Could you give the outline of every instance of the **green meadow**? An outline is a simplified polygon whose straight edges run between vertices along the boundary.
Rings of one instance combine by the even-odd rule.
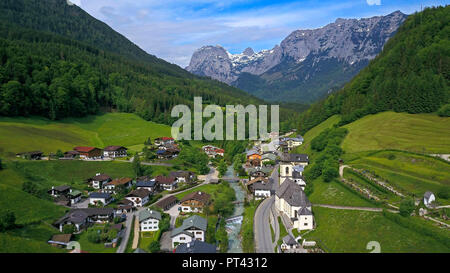
[[[381,253],[399,252],[404,253],[424,253],[449,252],[450,250],[448,246],[436,239],[418,232],[413,229],[403,227],[385,217],[379,212],[354,211],[346,210],[337,210],[319,207],[313,207],[317,229],[304,236],[310,240],[315,240],[320,239],[319,244],[323,245],[329,252],[337,252],[352,253],[357,252],[368,253],[372,251],[365,248],[370,241],[375,241],[380,243]],[[411,218],[407,220],[429,226],[429,223],[422,219],[418,218]]]
[[[359,169],[370,170],[399,189],[411,194],[418,196],[422,196],[427,191],[432,191],[436,193],[443,189],[450,186],[450,163],[433,157],[398,151],[379,151],[362,156],[347,163],[354,167]],[[446,204],[450,203],[450,200],[440,200]]]
[[[348,153],[353,153],[363,151],[369,151],[391,149],[401,150],[432,154],[433,153],[450,153],[450,143],[449,139],[450,125],[450,118],[446,117],[442,117],[432,114],[412,114],[388,112],[384,112],[373,115],[366,116],[354,122],[344,126],[349,132],[342,144],[342,148]]]
[[[0,153],[10,157],[15,155],[16,153],[37,150],[41,150],[45,153],[56,152],[59,148],[63,151],[71,150],[75,146],[91,145],[101,148],[110,145],[118,145],[132,148],[137,145],[141,145],[149,136],[152,140],[158,137],[167,136],[171,136],[170,126],[155,123],[147,121],[133,114],[123,113],[108,113],[102,115],[90,116],[83,118],[73,118],[55,121],[37,117],[23,118],[8,118],[0,117]],[[134,149],[138,150],[139,146]]]
[[[338,123],[340,120],[340,116],[338,115],[334,115],[329,118],[323,122],[309,130],[303,136],[304,140],[303,144],[295,149],[293,153],[302,153],[311,154],[310,142],[323,131],[326,129],[330,128],[334,125]]]

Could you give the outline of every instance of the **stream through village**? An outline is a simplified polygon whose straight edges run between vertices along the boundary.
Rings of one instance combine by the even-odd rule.
[[[242,221],[237,220],[235,221],[231,221],[227,223],[226,227],[228,234],[228,238],[229,242],[228,247],[228,253],[242,253],[241,239],[239,234],[241,229]],[[238,182],[230,182],[230,186],[235,190],[237,204],[235,204],[233,216],[231,218],[243,215],[244,209],[244,204],[243,204],[245,197],[245,193],[243,189]],[[228,177],[235,177],[234,171],[232,166],[229,166],[225,176]],[[236,176],[236,180],[239,181],[237,177]]]

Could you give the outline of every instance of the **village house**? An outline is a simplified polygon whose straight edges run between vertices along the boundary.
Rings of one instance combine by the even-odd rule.
[[[101,159],[102,157],[102,150],[98,148],[94,147],[90,147],[80,146],[79,147],[75,147],[73,150],[79,153],[80,158],[83,159],[92,159],[90,160],[97,159]]]
[[[183,243],[178,245],[175,251],[175,253],[201,253],[205,254],[210,253],[215,253],[217,252],[217,248],[215,245],[204,242],[197,240],[192,241],[194,242],[187,243]]]
[[[62,195],[67,195],[70,191],[71,193],[71,187],[66,185],[61,185],[63,186],[58,186],[56,187],[52,186],[51,190],[48,191],[49,194],[54,197],[58,197]]]
[[[74,209],[70,211],[65,215],[53,224],[62,232],[65,225],[74,225],[77,232],[81,231],[84,228],[88,226],[92,223],[103,223],[112,221],[114,217],[114,210],[111,208],[86,208],[82,209]]]
[[[76,151],[68,151],[64,153],[64,157],[60,159],[68,160],[72,160],[78,158],[80,155],[80,153]]]
[[[156,191],[157,185],[155,180],[147,176],[141,176],[143,177],[138,177],[136,180],[136,189],[145,189],[152,193]]]
[[[91,178],[87,180],[94,189],[102,189],[105,184],[111,181],[111,177],[105,174],[97,173],[96,176],[95,176]]]
[[[89,204],[97,206],[98,205],[107,205],[111,202],[113,201],[113,197],[108,193],[100,192],[93,192],[89,194]]]
[[[299,231],[304,230],[309,230],[314,228],[314,220],[313,215],[311,209],[311,203],[302,189],[300,185],[297,185],[294,181],[290,179],[286,179],[281,185],[276,192],[275,197],[275,206],[279,212],[287,215],[291,222],[293,227]]]
[[[431,208],[432,206],[432,204],[435,200],[435,196],[432,192],[428,191],[424,194],[424,198],[423,200],[424,204],[427,208]]]
[[[169,176],[172,177],[176,178],[180,183],[191,183],[195,181],[196,177],[194,173],[189,171],[183,171],[179,170],[181,171],[173,171],[169,173]]]
[[[140,230],[142,232],[155,231],[159,230],[159,223],[161,220],[161,213],[157,211],[148,209],[147,209],[140,211],[138,217],[139,218]]]
[[[173,138],[169,137],[160,137],[162,138],[157,138],[154,140],[154,144],[157,146],[161,146],[170,144],[174,144],[175,142],[175,140]]]
[[[255,200],[258,200],[266,198],[271,196],[273,181],[269,180],[268,178],[262,177],[257,177],[247,182],[246,183],[247,188],[254,196]]]
[[[275,154],[271,153],[266,153],[261,156],[261,167],[265,166],[266,165],[271,162],[275,163],[277,158],[277,156]]]
[[[287,144],[287,150],[290,151],[299,146],[303,144],[304,140],[302,136],[300,135],[295,136],[297,137],[290,138],[286,138],[280,139]]]
[[[112,158],[112,159],[116,158],[120,158],[128,156],[127,155],[127,148],[126,148],[122,146],[108,146],[104,148],[103,152],[103,156],[107,158]]]
[[[16,156],[24,159],[33,160],[41,160],[43,156],[43,152],[39,151],[30,151],[32,152],[17,153]]]
[[[261,156],[258,152],[254,150],[251,150],[246,153],[247,160],[247,164],[250,166],[260,166],[261,164]]]
[[[169,148],[165,149],[158,149],[156,152],[157,158],[160,159],[169,159],[176,158],[180,152],[179,149],[176,149]]]
[[[284,251],[296,249],[300,248],[300,244],[290,235],[289,234],[284,237],[283,237],[281,246],[280,247],[282,251]]]
[[[189,243],[195,240],[205,241],[205,235],[207,227],[207,220],[204,218],[197,215],[194,215],[185,219],[180,227],[173,229],[171,233],[172,244],[172,248],[176,248],[177,244]]]
[[[55,247],[67,247],[72,238],[72,234],[55,234],[57,235],[53,235],[51,239],[47,242],[51,245]]]
[[[288,178],[292,178],[295,166],[299,166],[303,167],[307,166],[309,162],[309,158],[308,155],[304,154],[289,154],[285,153],[281,156],[280,167],[280,183],[282,184]],[[296,171],[300,170],[298,167]]]
[[[202,147],[203,152],[209,157],[214,158],[218,156],[224,156],[225,150],[211,145],[207,145]]]
[[[148,190],[144,189],[138,189],[140,190],[135,190],[126,195],[125,199],[126,199],[133,202],[133,206],[136,207],[141,207],[148,203],[148,202],[150,198],[150,193]]]
[[[268,177],[272,170],[271,168],[265,167],[257,167],[255,168],[251,168],[247,169],[248,175],[249,173],[249,178],[250,180],[254,179],[258,177]]]
[[[178,184],[178,182],[177,178],[173,177],[159,176],[157,176],[156,175],[155,180],[159,188],[163,190],[172,191],[176,189]]]
[[[103,190],[101,191],[112,194],[116,194],[121,189],[127,189],[131,188],[132,184],[132,179],[130,178],[117,178],[119,179],[115,179],[103,185]]]
[[[161,209],[165,211],[169,210],[171,208],[177,204],[178,203],[178,199],[174,196],[169,196],[165,198],[156,203],[155,205]]]
[[[199,212],[203,212],[203,208],[207,206],[209,203],[210,199],[210,195],[204,192],[198,191],[196,191],[186,195],[182,198],[180,202],[181,204],[181,211],[187,213],[193,212],[195,213]]]
[[[133,202],[127,199],[124,199],[120,200],[118,205],[116,206],[115,213],[117,215],[121,215],[129,213],[133,211],[134,209]]]

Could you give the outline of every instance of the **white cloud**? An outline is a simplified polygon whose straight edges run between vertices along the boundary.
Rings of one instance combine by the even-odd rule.
[[[366,0],[368,5],[372,6],[373,5],[381,5],[381,0]]]

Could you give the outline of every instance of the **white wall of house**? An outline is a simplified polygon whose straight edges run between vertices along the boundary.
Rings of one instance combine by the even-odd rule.
[[[126,197],[124,198],[130,201],[133,202],[133,206],[136,207],[141,207],[148,203],[149,199],[149,196],[147,196],[143,198],[137,197]]]
[[[192,212],[194,213],[201,212],[204,210],[200,207],[196,207],[186,206],[181,206],[181,211],[186,213],[190,213]]]
[[[154,231],[160,230],[159,229],[159,221],[158,219],[150,218],[145,220],[140,223],[140,228],[141,232]]]
[[[297,221],[294,221],[294,223],[293,227],[298,229],[299,231],[304,230],[310,230],[314,228],[313,224],[314,224],[313,216],[311,215],[299,215]]]
[[[424,204],[427,208],[428,207],[432,204],[431,203],[435,201],[435,197],[434,194],[431,194],[429,198],[428,199],[424,198]]]
[[[254,196],[256,200],[258,200],[270,197],[271,195],[271,194],[270,190],[255,190],[254,192]]]
[[[108,202],[107,202],[105,198],[89,198],[89,203],[93,205],[95,205],[99,203],[100,202],[104,205],[106,205],[110,203]]]
[[[193,241],[194,239],[194,238],[186,234],[182,233],[183,234],[179,234],[173,237],[172,238],[172,248],[175,248],[175,244],[177,243],[180,244],[185,243],[189,243]]]

